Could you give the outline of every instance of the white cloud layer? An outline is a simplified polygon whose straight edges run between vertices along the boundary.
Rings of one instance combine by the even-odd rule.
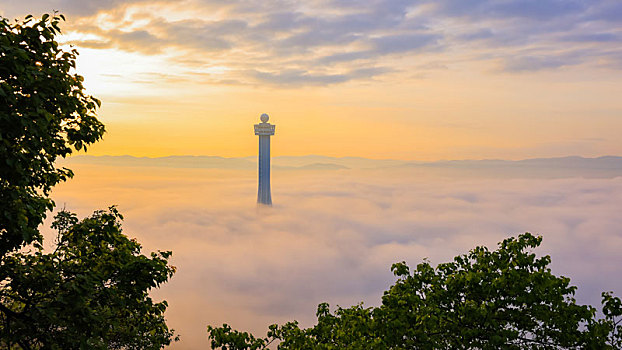
[[[118,204],[125,217],[125,232],[143,243],[146,250],[173,250],[173,264],[179,268],[171,282],[155,293],[155,297],[169,300],[168,323],[179,332],[182,340],[173,349],[203,349],[207,347],[205,325],[227,323],[235,327],[263,334],[270,323],[297,319],[305,325],[311,325],[317,304],[322,301],[347,306],[363,301],[368,305],[379,304],[381,293],[394,281],[389,269],[391,263],[404,260],[413,266],[427,256],[433,263],[443,262],[477,245],[495,246],[501,239],[527,231],[545,236],[538,253],[552,255],[554,273],[569,276],[578,287],[579,302],[598,304],[600,291],[611,290],[622,295],[622,283],[619,268],[622,264],[622,218],[619,214],[622,201],[622,177],[594,179],[578,178],[544,179],[437,176],[422,168],[320,171],[273,171],[273,208],[258,210],[255,205],[256,185],[255,171],[239,170],[116,167],[82,164],[73,166],[76,178],[58,187],[53,195],[58,205],[85,215],[111,204]]]

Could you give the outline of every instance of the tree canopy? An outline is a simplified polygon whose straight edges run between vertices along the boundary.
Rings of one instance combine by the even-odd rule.
[[[551,260],[549,256],[538,257],[530,250],[539,246],[542,238],[527,233],[502,241],[496,251],[490,251],[485,247],[476,247],[467,254],[458,256],[451,261],[434,267],[427,261],[421,263],[412,271],[404,262],[395,264],[391,268],[398,280],[383,294],[381,306],[366,308],[361,304],[346,308],[339,307],[332,313],[327,303],[319,304],[317,311],[317,325],[301,329],[296,321],[270,326],[266,337],[257,337],[249,333],[236,331],[226,324],[221,327],[207,326],[212,348],[227,350],[264,349],[272,342],[278,342],[278,349],[537,349],[622,349],[622,304],[620,299],[608,293],[602,293],[602,315],[600,319],[595,307],[577,304],[573,296],[577,288],[570,285],[569,278],[554,275],[549,267]]]
[[[0,348],[15,349],[160,349],[175,339],[173,331],[168,329],[163,314],[167,306],[166,301],[154,302],[147,292],[168,280],[175,270],[168,263],[171,252],[155,252],[148,256],[143,254],[139,243],[123,234],[121,226],[122,216],[114,206],[81,220],[65,210],[58,212],[52,225],[58,232],[54,250],[50,252],[43,249],[43,237],[38,228],[54,205],[49,195],[53,186],[73,176],[71,169],[56,167],[55,161],[98,141],[104,133],[104,125],[95,117],[100,101],[85,93],[82,77],[74,73],[77,51],[63,49],[56,40],[63,15],[44,15],[39,19],[29,16],[22,22],[12,22],[0,16]]]
[[[69,169],[56,167],[54,163],[58,157],[64,157],[100,139],[105,131],[103,124],[96,117],[96,110],[101,101],[85,93],[81,76],[73,72],[77,55],[75,50],[65,50],[54,39],[60,31],[59,24],[63,15],[45,15],[40,19],[29,16],[22,22],[12,22],[0,16],[0,219],[0,256],[31,242],[42,240],[38,228],[45,217],[45,213],[53,208],[53,202],[48,196],[52,187],[74,175]]]
[[[64,211],[57,213],[53,226],[58,232],[55,249],[51,254],[39,250],[29,253],[10,254],[4,260],[4,270],[8,277],[7,282],[0,292],[4,322],[0,335],[5,342],[18,344],[25,349],[45,348],[66,349],[158,349],[163,345],[169,344],[173,334],[167,327],[163,315],[167,305],[166,301],[155,303],[148,295],[149,290],[167,281],[173,274],[175,268],[166,264],[171,252],[157,252],[148,256],[142,255],[140,244],[124,235],[121,228],[122,216],[114,206],[105,211],[97,211],[91,216],[79,221],[74,214]]]

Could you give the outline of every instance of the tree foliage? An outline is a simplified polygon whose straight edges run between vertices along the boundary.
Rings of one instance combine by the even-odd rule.
[[[58,213],[52,226],[59,232],[53,252],[43,250],[43,238],[38,228],[54,205],[48,194],[53,186],[73,176],[72,170],[56,167],[55,161],[100,140],[105,130],[95,113],[101,102],[85,93],[81,76],[73,73],[77,51],[64,49],[55,41],[63,15],[53,14],[36,19],[29,15],[21,24],[0,17],[0,348],[15,349],[159,349],[174,340],[173,331],[167,328],[163,314],[167,306],[166,302],[154,302],[147,292],[170,279],[175,269],[167,263],[171,252],[157,252],[147,256],[142,254],[140,244],[124,235],[121,228],[122,215],[113,206],[106,211],[96,211],[92,216],[79,221],[74,214],[64,211]]]
[[[100,139],[104,132],[104,125],[96,119],[95,112],[100,102],[84,92],[82,77],[72,72],[77,54],[76,50],[64,50],[55,40],[55,36],[60,32],[59,25],[63,15],[45,15],[38,20],[29,15],[24,22],[12,22],[0,16],[0,256],[31,242],[41,242],[41,236],[37,228],[42,222],[47,211],[52,209],[53,203],[48,196],[52,186],[74,175],[69,169],[56,167],[54,163],[58,157],[64,157]]]
[[[504,240],[494,252],[478,246],[467,254],[455,257],[453,261],[433,267],[425,260],[412,271],[404,262],[391,266],[398,280],[383,294],[381,307],[364,308],[361,304],[348,308],[338,308],[332,313],[327,303],[319,304],[317,312],[317,325],[303,330],[295,320],[282,326],[271,325],[266,338],[257,338],[252,335],[232,330],[227,324],[222,327],[207,327],[212,348],[233,350],[264,349],[270,342],[277,341],[279,349],[551,349],[620,349],[622,345],[622,302],[610,293],[602,293],[602,318],[598,318],[595,307],[577,304],[573,296],[576,289],[566,277],[555,276],[549,268],[550,256],[538,257],[530,250],[540,245],[542,238],[528,233]]]
[[[156,303],[148,296],[148,291],[167,281],[175,271],[167,262],[171,252],[157,252],[148,256],[142,255],[140,244],[124,235],[121,229],[121,215],[114,206],[107,211],[97,211],[92,216],[79,221],[74,214],[63,211],[58,213],[53,225],[58,231],[56,247],[52,253],[46,253],[40,249],[33,252],[11,254],[4,260],[3,272],[9,276],[8,282],[0,292],[0,300],[3,313],[0,335],[5,342],[18,344],[25,349],[43,348],[66,349],[158,349],[170,343],[173,333],[167,328],[163,315],[167,305],[165,301]]]

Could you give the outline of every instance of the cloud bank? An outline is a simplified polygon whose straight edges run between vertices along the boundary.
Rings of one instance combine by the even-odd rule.
[[[168,299],[170,306],[167,315],[170,325],[180,333],[182,340],[173,349],[197,349],[207,347],[205,325],[226,323],[262,334],[270,323],[297,319],[305,325],[311,324],[317,303],[325,301],[345,307],[362,301],[369,305],[379,304],[381,293],[394,281],[389,269],[391,263],[404,260],[412,266],[427,257],[436,265],[477,245],[495,246],[501,239],[527,231],[545,236],[538,253],[552,255],[554,273],[567,275],[579,287],[578,302],[598,304],[600,291],[611,290],[622,295],[619,267],[622,263],[622,219],[619,214],[619,204],[622,197],[622,177],[595,179],[575,177],[556,179],[534,178],[489,178],[440,175],[423,168],[362,169],[290,171],[276,169],[273,173],[273,208],[259,211],[256,205],[256,173],[252,170],[210,169],[183,169],[156,167],[108,167],[100,165],[75,164],[76,178],[58,187],[53,194],[58,205],[85,215],[96,209],[117,203],[125,216],[125,232],[142,242],[146,250],[163,249],[174,251],[173,262],[179,269],[171,282],[155,293],[156,298]]]
[[[81,47],[101,49],[107,48],[152,55],[164,55],[172,64],[181,66],[176,78],[192,79],[214,67],[227,66],[226,76],[203,77],[214,83],[266,84],[279,86],[336,84],[356,80],[367,80],[388,74],[414,70],[424,72],[423,66],[452,65],[479,61],[492,62],[503,72],[517,72],[551,70],[584,64],[618,69],[622,68],[622,5],[616,0],[567,1],[557,0],[470,0],[415,1],[378,0],[362,2],[346,0],[317,0],[302,2],[280,1],[249,1],[163,0],[152,2],[141,0],[120,0],[98,1],[57,0],[53,1],[30,0],[1,5],[0,9],[7,15],[23,15],[29,12],[37,14],[57,9],[69,15],[71,19],[69,41]]]

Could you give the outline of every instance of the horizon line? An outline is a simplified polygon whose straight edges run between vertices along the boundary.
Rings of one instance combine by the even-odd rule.
[[[379,161],[389,161],[412,162],[426,163],[441,162],[468,161],[519,161],[543,159],[566,159],[570,158],[591,159],[614,158],[622,158],[622,155],[613,155],[609,154],[597,156],[565,155],[566,156],[551,156],[547,157],[541,156],[530,158],[521,158],[517,159],[505,158],[471,158],[449,159],[424,160],[410,159],[384,158],[376,158],[356,156],[330,156],[318,154],[305,154],[303,155],[283,155],[273,156],[270,158],[292,157],[292,158],[315,157],[321,157],[337,159],[361,159]],[[256,158],[257,155],[240,156],[230,157],[215,155],[209,155],[203,154],[199,155],[185,154],[175,154],[159,156],[140,156],[128,154],[100,154],[96,155],[81,153],[74,153],[63,159],[78,157],[128,157],[142,159],[155,159],[180,157],[206,157],[226,159],[235,159]]]

